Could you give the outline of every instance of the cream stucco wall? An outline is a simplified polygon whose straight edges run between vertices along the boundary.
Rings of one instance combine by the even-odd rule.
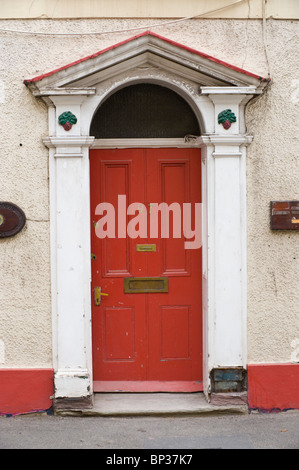
[[[299,360],[299,310],[298,306],[299,296],[298,288],[299,274],[299,234],[293,231],[271,231],[269,227],[269,204],[271,200],[299,200],[299,164],[298,145],[299,107],[299,84],[298,23],[268,22],[267,32],[268,42],[268,55],[273,84],[260,99],[249,105],[247,111],[247,131],[255,137],[248,151],[247,169],[248,221],[248,330],[249,362],[274,362]]]
[[[0,18],[98,18],[174,18],[200,16],[206,18],[261,18],[265,16],[279,19],[286,18],[298,18],[298,4],[297,0],[242,0],[150,0],[58,0],[1,0]]]
[[[267,76],[270,68],[273,83],[266,93],[248,105],[247,114],[248,132],[255,137],[248,149],[247,171],[248,217],[248,362],[287,362],[296,359],[296,340],[299,336],[298,327],[298,232],[271,232],[269,228],[269,205],[271,200],[299,199],[298,184],[298,105],[299,101],[298,56],[298,23],[294,21],[267,20],[267,37],[263,37],[262,20],[215,20],[199,19],[152,29],[157,33],[260,75]],[[28,219],[24,230],[14,238],[0,240],[0,367],[52,367],[49,220],[48,150],[42,145],[42,138],[48,134],[47,110],[44,103],[35,99],[24,85],[23,80],[52,70],[133,36],[135,31],[124,32],[85,36],[47,36],[30,34],[0,33],[0,108],[1,122],[0,171],[0,199],[16,203],[23,209]],[[137,20],[127,19],[87,20],[0,20],[0,28],[37,32],[77,33],[91,31],[111,31],[147,27],[157,20],[141,19]]]

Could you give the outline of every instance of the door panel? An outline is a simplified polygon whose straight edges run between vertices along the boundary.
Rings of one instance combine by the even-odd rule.
[[[175,389],[174,383],[180,382],[187,392],[189,383],[200,384],[202,377],[201,249],[187,250],[184,245],[182,204],[201,202],[200,149],[164,149],[91,150],[90,155],[91,175],[92,273],[92,291],[96,285],[109,295],[102,298],[100,307],[93,304],[92,313],[94,379],[98,385],[98,390],[108,390],[110,382],[122,382],[121,389],[137,390],[139,386],[131,385],[143,382],[143,391],[150,390],[153,383],[161,383],[157,390],[168,390],[166,383],[173,383],[168,389]],[[140,211],[147,211],[147,238],[117,238],[122,234],[124,217],[126,224],[136,216],[120,214],[118,210],[118,195],[126,195],[128,205],[134,202],[140,203]],[[124,277],[158,277],[168,276],[169,292],[161,293],[124,293]],[[95,233],[95,224],[103,217],[95,214],[96,208],[101,201],[111,203],[115,208],[115,238],[99,239]],[[158,239],[155,233],[150,233],[156,202],[169,204],[176,203],[181,212],[169,213],[169,238],[160,238],[166,235],[168,225],[163,223],[159,212]],[[137,251],[137,245],[155,245],[155,251]],[[173,225],[174,216],[180,216],[180,222]],[[194,213],[192,223],[194,229]]]
[[[160,328],[161,332],[160,337],[160,361],[165,361],[181,359],[190,359],[191,352],[190,351],[190,306],[160,306]]]
[[[148,310],[150,318],[148,339],[151,353],[149,357],[149,368],[148,375],[156,380],[198,380],[202,373],[201,338],[201,249],[193,250],[185,250],[184,245],[183,227],[181,223],[182,238],[157,239],[157,254],[151,260],[148,271],[150,275],[167,275],[169,279],[169,293],[163,297],[157,294],[152,294],[148,301]],[[200,170],[201,166],[200,155],[197,149],[152,149],[149,180],[153,182],[149,187],[148,196],[151,201],[165,202],[169,205],[177,201],[182,208],[184,203],[189,202],[193,203],[201,201]],[[172,352],[170,357],[163,356],[162,351],[171,347]],[[161,175],[161,179],[155,178],[156,174]],[[166,333],[167,329],[169,333],[168,339]]]
[[[102,297],[100,306],[95,306],[92,298],[93,365],[94,373],[94,380],[115,380],[115,376],[121,380],[146,380],[146,369],[144,362],[146,355],[146,313],[144,299],[137,294],[128,296],[124,292],[124,277],[132,276],[136,269],[141,273],[146,273],[139,262],[137,269],[136,261],[132,256],[133,242],[130,238],[108,238],[100,239],[96,236],[95,225],[101,217],[95,214],[97,205],[101,202],[107,202],[117,208],[119,194],[126,195],[128,202],[143,199],[143,187],[132,183],[143,170],[143,159],[139,149],[128,152],[110,151],[92,151],[90,156],[91,172],[91,223],[92,275],[92,297],[95,286],[100,286],[103,293],[110,294]],[[117,210],[116,214],[115,229],[115,236],[118,232],[119,224],[117,218]]]
[[[134,359],[135,351],[135,313],[134,308],[130,307],[123,308],[117,307],[104,307],[104,322],[105,326],[104,329],[105,361],[109,361],[126,360],[130,361]]]
[[[130,193],[130,184],[132,168],[132,165],[130,161],[115,161],[102,161],[100,170],[101,180],[101,186],[100,201],[110,202],[116,209],[118,201],[118,194],[123,194],[128,196]],[[104,277],[111,276],[129,274],[131,265],[131,246],[129,242],[126,238],[107,238],[102,241],[102,273]],[[119,227],[116,225],[115,230]]]

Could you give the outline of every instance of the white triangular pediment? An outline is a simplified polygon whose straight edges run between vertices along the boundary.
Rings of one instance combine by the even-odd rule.
[[[267,85],[268,80],[200,52],[167,39],[150,32],[146,32],[106,49],[55,70],[29,80],[23,81],[36,96],[43,96],[62,93],[67,89],[72,94],[79,93],[84,89],[84,94],[92,93],[92,88],[108,78],[113,78],[127,70],[136,70],[148,67],[162,71],[172,72],[176,75],[190,80],[199,86],[208,87],[254,87],[258,93]]]

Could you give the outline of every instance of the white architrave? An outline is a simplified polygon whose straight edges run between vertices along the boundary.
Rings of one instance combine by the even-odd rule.
[[[53,316],[53,340],[56,398],[87,397],[92,394],[91,311],[90,275],[89,150],[95,138],[89,135],[89,128],[95,111],[107,97],[122,87],[141,82],[156,83],[173,89],[189,103],[200,122],[202,136],[180,141],[168,139],[147,141],[95,141],[96,148],[143,146],[197,146],[202,148],[202,178],[204,213],[203,222],[203,297],[204,390],[207,396],[210,390],[210,371],[216,367],[246,367],[246,148],[253,138],[246,135],[244,112],[246,103],[255,95],[261,93],[265,83],[260,79],[208,59],[193,51],[148,33],[55,73],[26,82],[34,95],[42,97],[49,106],[49,136],[43,140],[49,149],[50,167],[51,245]],[[229,108],[236,114],[236,121],[227,131],[218,121],[218,113]],[[77,123],[67,132],[58,122],[59,114],[70,110],[77,118]]]

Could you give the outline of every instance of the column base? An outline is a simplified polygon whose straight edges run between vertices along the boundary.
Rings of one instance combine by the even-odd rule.
[[[62,369],[56,371],[54,377],[55,400],[62,399],[71,399],[80,397],[84,398],[92,395],[92,384],[90,375],[87,369]]]
[[[88,395],[90,396],[67,398],[68,397],[60,398],[55,398],[53,401],[54,412],[65,411],[79,411],[91,409],[93,408],[93,395]]]

